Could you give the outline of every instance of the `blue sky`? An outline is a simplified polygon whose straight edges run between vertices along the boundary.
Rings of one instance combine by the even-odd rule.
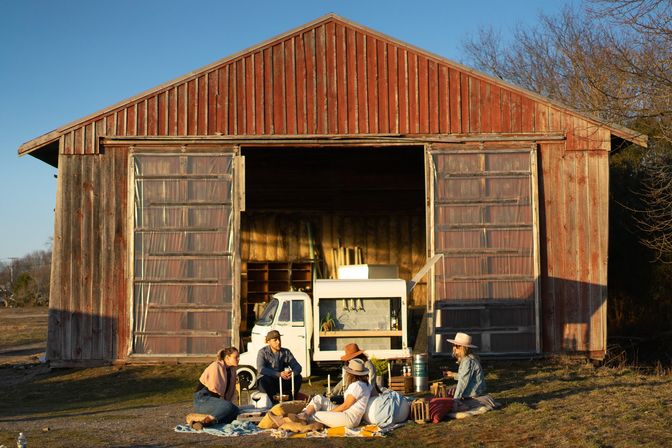
[[[553,13],[570,0],[452,0],[420,1],[396,0],[283,1],[167,0],[61,0],[8,0],[0,2],[0,190],[0,261],[46,248],[52,235],[56,190],[56,169],[30,156],[17,157],[17,149],[23,143],[82,117],[332,12],[398,39],[459,62],[465,62],[462,47],[463,41],[482,27],[493,26],[504,36],[517,25],[533,25],[539,12]]]

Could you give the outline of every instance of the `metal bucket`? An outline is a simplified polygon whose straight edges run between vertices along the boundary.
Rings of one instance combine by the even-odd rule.
[[[415,392],[421,392],[429,390],[428,383],[428,355],[425,353],[421,353],[413,355],[413,370],[414,384]]]

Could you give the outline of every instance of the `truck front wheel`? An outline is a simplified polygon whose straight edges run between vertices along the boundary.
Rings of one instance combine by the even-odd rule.
[[[257,374],[255,369],[249,366],[239,366],[237,370],[237,374],[238,382],[240,386],[241,390],[250,390],[254,388],[257,380]]]

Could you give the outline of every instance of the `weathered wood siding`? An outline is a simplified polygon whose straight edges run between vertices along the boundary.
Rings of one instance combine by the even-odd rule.
[[[84,361],[95,360],[111,360],[126,356],[129,334],[129,303],[126,278],[127,256],[127,152],[120,150],[112,150],[102,154],[83,157],[63,155],[59,156],[59,171],[58,198],[54,234],[47,359],[54,360]]]
[[[363,215],[333,214],[313,215],[265,213],[245,213],[241,225],[241,259],[252,261],[293,261],[309,259],[310,255],[307,223],[311,224],[314,240],[319,253],[326,265],[326,276],[334,271],[331,248],[338,247],[339,242],[346,247],[359,246],[362,250],[365,264],[394,264],[399,266],[400,278],[410,279],[425,263],[425,216],[393,214],[361,216]],[[413,305],[425,305],[427,301],[426,283],[424,279],[413,290],[411,301]]]
[[[225,59],[191,75],[156,89],[96,115],[64,131],[64,154],[92,154],[98,152],[97,141],[98,136],[177,136],[260,135],[407,134],[414,135],[496,133],[568,132],[568,140],[585,138],[595,125],[555,106],[446,60],[337,19],[330,18],[309,27],[279,38],[239,55]]]
[[[606,333],[608,229],[608,188],[609,182],[608,151],[565,151],[564,143],[540,145],[540,162],[541,280],[542,327],[543,347],[545,352],[593,352],[597,356],[606,349]]]

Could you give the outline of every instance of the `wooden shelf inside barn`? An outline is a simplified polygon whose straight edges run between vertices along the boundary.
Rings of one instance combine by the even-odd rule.
[[[402,330],[340,330],[336,331],[320,332],[319,336],[324,338],[328,337],[402,337]]]
[[[247,317],[253,312],[255,304],[268,303],[274,294],[283,291],[288,291],[292,289],[312,293],[312,277],[313,263],[309,261],[279,262],[265,262],[250,261],[242,263],[241,272],[241,295],[242,309],[241,330],[248,330]]]

